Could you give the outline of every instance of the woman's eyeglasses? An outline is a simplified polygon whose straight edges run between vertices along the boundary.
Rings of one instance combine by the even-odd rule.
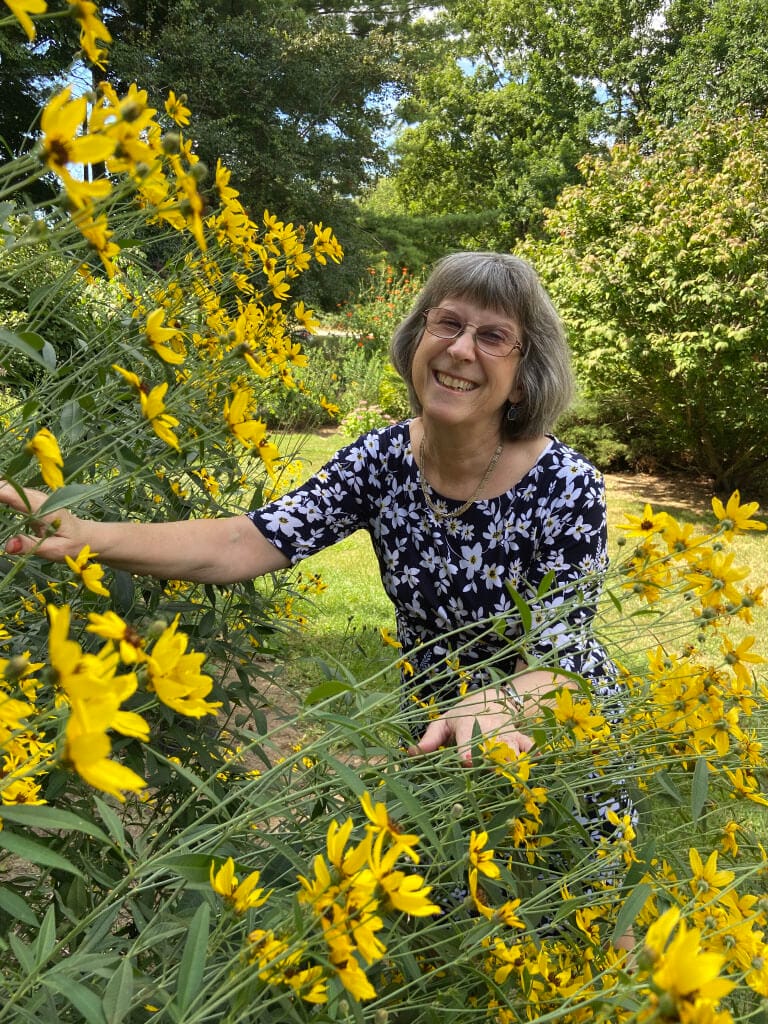
[[[427,330],[434,336],[442,340],[456,340],[470,327],[474,343],[481,351],[494,356],[505,356],[516,350],[522,351],[522,342],[511,329],[500,325],[491,324],[478,326],[463,320],[453,311],[440,307],[434,307],[425,311],[424,316]]]

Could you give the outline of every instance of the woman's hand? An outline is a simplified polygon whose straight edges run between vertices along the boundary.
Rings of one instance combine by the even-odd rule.
[[[462,764],[472,767],[472,744],[476,725],[484,739],[493,739],[507,744],[518,754],[529,751],[534,745],[533,739],[518,729],[516,723],[521,713],[512,709],[507,698],[494,687],[470,692],[438,718],[430,722],[419,742],[409,748],[409,754],[429,753],[452,743],[456,744]]]
[[[22,488],[22,494],[4,481],[0,481],[0,503],[20,513],[30,515],[29,527],[33,534],[15,534],[5,542],[5,552],[12,555],[34,553],[40,557],[52,561],[63,562],[67,556],[75,558],[88,542],[86,536],[86,523],[65,509],[60,509],[53,513],[35,518],[37,512],[50,496],[43,492],[33,489]]]

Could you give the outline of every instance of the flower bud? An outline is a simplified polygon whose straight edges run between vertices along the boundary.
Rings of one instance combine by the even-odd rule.
[[[13,683],[22,677],[26,672],[29,666],[29,658],[19,655],[9,659],[5,667],[4,673],[4,677],[9,683]]]
[[[158,618],[151,623],[147,630],[147,637],[150,639],[156,639],[160,637],[164,631],[168,628],[168,624],[167,620]]]
[[[457,802],[452,805],[451,810],[451,816],[455,819],[460,819],[464,813],[465,807],[459,802]]]
[[[190,170],[190,174],[198,184],[202,183],[208,176],[208,167],[206,163],[200,160],[191,166]]]
[[[181,135],[177,132],[165,132],[161,138],[161,149],[167,154],[177,154],[180,152],[181,144]]]

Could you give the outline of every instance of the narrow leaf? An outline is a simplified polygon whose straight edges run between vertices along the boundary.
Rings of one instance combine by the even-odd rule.
[[[613,943],[626,933],[633,924],[636,918],[652,891],[652,886],[648,883],[640,883],[627,898],[618,914],[612,936]]]
[[[348,684],[336,679],[333,679],[318,685],[309,692],[304,699],[305,706],[311,706],[343,693],[353,692],[353,687]]]
[[[56,923],[54,907],[50,906],[45,916],[32,948],[33,948],[36,965],[39,968],[45,964],[54,948],[56,943]]]
[[[121,849],[125,846],[125,835],[122,823],[113,808],[109,806],[106,802],[99,797],[94,795],[94,802],[98,810],[103,822],[112,838]]]
[[[540,598],[544,596],[549,592],[556,577],[554,570],[549,570],[542,579],[537,589],[537,597]]]
[[[506,583],[505,586],[517,609],[520,616],[524,632],[526,633],[530,632],[532,623],[532,614],[529,606],[518,592],[510,583]]]
[[[198,908],[190,923],[187,939],[179,968],[176,997],[176,1001],[180,1009],[186,1010],[201,988],[208,944],[210,913],[210,905],[204,901]]]
[[[91,989],[71,977],[63,977],[50,973],[41,975],[41,981],[45,986],[63,997],[76,1009],[83,1024],[107,1024],[100,997]]]
[[[26,336],[19,335],[0,327],[0,347],[4,346],[12,348],[20,352],[47,370],[54,369],[50,365],[50,356],[43,354],[43,342],[38,336],[26,331]],[[40,342],[39,346],[35,343],[38,338]]]
[[[83,877],[81,871],[68,860],[61,855],[51,850],[41,842],[4,830],[0,834],[0,848],[5,850],[39,866],[55,868]]]
[[[694,822],[698,821],[702,813],[705,804],[708,798],[709,788],[709,770],[705,758],[701,757],[697,760],[693,775],[691,798],[691,808],[692,818]]]
[[[0,909],[4,910],[14,919],[23,923],[38,927],[39,922],[37,917],[31,908],[23,898],[15,891],[5,886],[0,886]]]
[[[55,490],[38,511],[38,515],[49,514],[76,503],[85,496],[94,494],[97,489],[89,485],[71,484]]]
[[[106,987],[102,1003],[104,1014],[110,1024],[122,1024],[130,1010],[135,988],[134,981],[133,962],[130,957],[125,957],[121,962],[119,967],[115,972]]]
[[[27,825],[31,828],[46,830],[56,830],[82,832],[109,844],[109,837],[94,824],[82,816],[66,810],[44,805],[19,805],[15,807],[3,807],[2,816],[5,820]]]

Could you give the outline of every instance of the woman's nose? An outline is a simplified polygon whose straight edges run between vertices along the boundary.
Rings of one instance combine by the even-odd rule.
[[[475,358],[476,354],[475,335],[475,329],[471,326],[467,324],[458,336],[451,341],[448,347],[454,357],[464,359]]]

